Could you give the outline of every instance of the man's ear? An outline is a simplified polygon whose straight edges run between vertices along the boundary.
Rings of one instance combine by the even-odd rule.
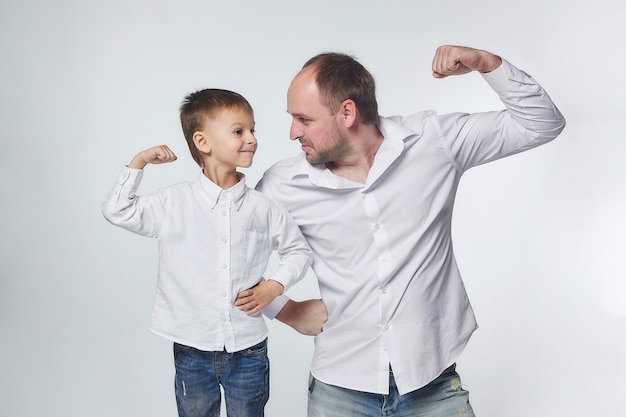
[[[354,101],[350,99],[346,99],[341,105],[339,111],[339,116],[341,121],[346,128],[351,128],[357,123],[358,119],[358,110]]]
[[[211,149],[211,148],[205,135],[205,134],[200,131],[198,131],[193,134],[193,141],[195,145],[198,150],[204,153],[210,153]]]

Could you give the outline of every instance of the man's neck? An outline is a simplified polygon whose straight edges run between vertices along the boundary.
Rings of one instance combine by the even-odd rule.
[[[376,126],[371,126],[352,140],[352,151],[350,155],[340,160],[327,162],[326,167],[334,174],[358,183],[365,184],[370,170],[374,162],[376,155],[384,138]]]

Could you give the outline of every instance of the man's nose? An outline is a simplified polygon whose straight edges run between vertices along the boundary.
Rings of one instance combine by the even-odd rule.
[[[293,140],[298,140],[301,138],[302,134],[301,129],[298,128],[295,121],[292,121],[290,129],[290,139]]]

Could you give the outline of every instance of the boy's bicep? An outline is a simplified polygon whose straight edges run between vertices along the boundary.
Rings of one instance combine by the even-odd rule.
[[[128,230],[145,236],[156,237],[158,224],[156,221],[159,202],[159,196],[155,194],[140,197],[136,195],[136,191],[140,183],[143,171],[124,168],[120,174],[113,188],[102,206],[101,210],[104,216],[110,223]]]

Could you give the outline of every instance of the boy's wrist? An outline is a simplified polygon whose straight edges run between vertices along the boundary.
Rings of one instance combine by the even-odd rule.
[[[142,154],[137,154],[131,161],[127,166],[130,168],[135,169],[143,169],[147,164],[141,155]]]
[[[267,282],[272,285],[272,292],[274,296],[278,296],[283,294],[284,292],[284,285],[277,281],[272,279],[268,279]]]

